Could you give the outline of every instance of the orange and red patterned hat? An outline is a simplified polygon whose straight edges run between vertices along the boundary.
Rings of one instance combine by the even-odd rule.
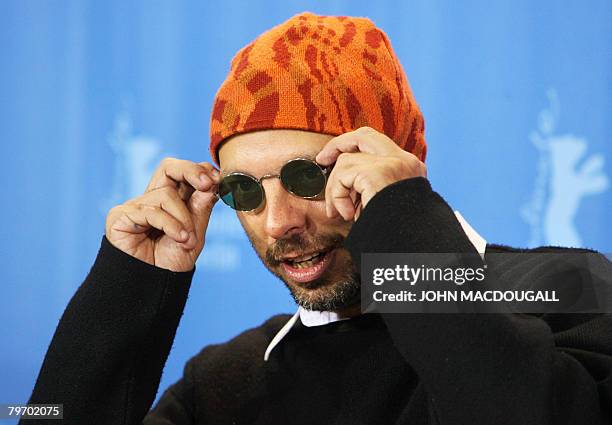
[[[216,94],[210,125],[210,154],[218,165],[218,148],[223,141],[236,134],[265,129],[297,129],[318,132],[336,136],[363,126],[369,126],[385,134],[405,150],[411,152],[424,161],[426,154],[423,117],[413,95],[402,67],[393,50],[387,35],[367,18],[340,16],[321,16],[308,12],[304,12],[265,32],[239,51],[232,60],[229,74]]]

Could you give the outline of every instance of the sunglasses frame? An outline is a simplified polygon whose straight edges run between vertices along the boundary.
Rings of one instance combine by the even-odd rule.
[[[242,172],[233,172],[222,176],[221,183],[226,177],[235,176],[233,175],[243,176],[249,178],[258,184],[263,193],[262,200],[258,206],[249,210],[241,210],[235,209],[224,203],[226,205],[236,211],[249,212],[257,211],[265,202],[266,197],[265,194],[265,189],[261,182],[266,179],[273,178],[277,178],[280,180],[281,184],[286,191],[292,195],[304,199],[315,199],[321,196],[325,189],[329,173],[332,167],[323,167],[314,160],[310,158],[298,157],[289,160],[282,165],[279,174],[267,174],[259,178],[259,179],[249,174]],[[295,193],[288,189],[282,180],[281,175],[283,168],[294,161],[307,161],[315,165],[322,173],[325,179],[323,189],[318,194],[311,196],[302,196]],[[221,199],[217,189],[216,196]]]

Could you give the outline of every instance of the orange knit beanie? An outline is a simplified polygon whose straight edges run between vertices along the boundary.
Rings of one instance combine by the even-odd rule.
[[[267,31],[239,51],[232,60],[229,74],[216,94],[210,125],[210,154],[218,165],[217,149],[224,140],[235,134],[263,129],[299,129],[337,136],[364,126],[369,126],[385,134],[402,148],[425,160],[426,146],[424,135],[424,119],[416,103],[402,67],[385,33],[366,18],[339,16],[322,16],[304,12]]]

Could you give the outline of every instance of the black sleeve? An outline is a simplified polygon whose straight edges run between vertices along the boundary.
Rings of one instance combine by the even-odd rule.
[[[90,272],[69,303],[60,321],[46,355],[29,403],[60,403],[64,405],[64,424],[120,424],[124,425],[141,424],[155,397],[164,365],[170,350],[184,308],[194,271],[186,272],[173,272],[147,264],[119,250],[104,237],[97,258]],[[151,423],[168,424],[173,422],[159,420]]]
[[[177,382],[169,387],[160,398],[158,402],[147,415],[141,425],[191,425],[195,423],[194,381],[190,378],[186,367],[184,376]]]
[[[433,413],[432,422],[444,425],[471,424],[612,424],[612,319],[610,315],[553,315],[548,319],[508,313],[500,314],[382,314],[396,346],[423,381]],[[413,178],[393,184],[377,194],[369,203],[349,234],[346,244],[356,264],[360,264],[361,253],[392,252],[447,252],[476,253],[452,211],[443,199],[431,189],[425,178]],[[602,258],[601,268],[612,274],[609,262]]]

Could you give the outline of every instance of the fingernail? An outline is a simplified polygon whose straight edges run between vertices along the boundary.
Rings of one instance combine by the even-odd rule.
[[[189,238],[189,233],[185,230],[181,230],[180,233],[180,238],[183,240],[187,240],[188,236]]]
[[[215,169],[214,168],[211,172],[211,175],[216,179],[218,179],[220,175],[219,171],[218,171]]]

